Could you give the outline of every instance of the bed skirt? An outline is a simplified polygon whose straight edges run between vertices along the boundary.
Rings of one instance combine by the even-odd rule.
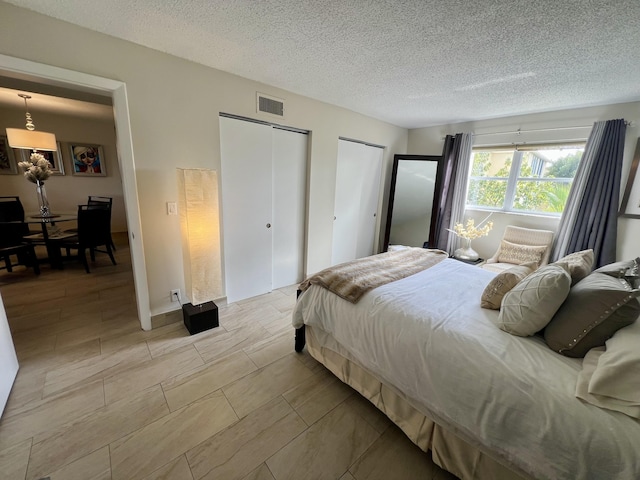
[[[431,449],[433,460],[437,465],[464,480],[527,480],[531,478],[516,473],[437,424],[412,406],[405,396],[393,388],[383,383],[365,369],[334,350],[323,347],[314,334],[313,327],[306,326],[306,345],[311,356],[320,362],[342,381],[353,388],[370,401],[401,429],[413,443],[426,452]]]

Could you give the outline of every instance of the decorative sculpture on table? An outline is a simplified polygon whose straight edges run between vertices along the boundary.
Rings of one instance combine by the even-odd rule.
[[[38,198],[40,215],[43,217],[50,217],[51,215],[50,208],[43,182],[51,176],[51,165],[44,157],[44,156],[38,153],[32,153],[29,161],[23,161],[18,163],[18,166],[24,170],[24,176],[31,182],[36,184],[36,190]]]
[[[476,227],[474,219],[468,219],[465,225],[461,223],[456,223],[453,230],[446,229],[459,237],[463,240],[463,246],[455,250],[454,257],[458,259],[472,262],[478,260],[479,256],[477,252],[471,248],[471,240],[485,236],[490,232],[493,226],[493,222],[487,222],[492,213],[477,225]],[[484,223],[485,225],[481,227]]]

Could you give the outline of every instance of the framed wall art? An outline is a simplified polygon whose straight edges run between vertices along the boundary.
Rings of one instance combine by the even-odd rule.
[[[80,176],[106,176],[106,165],[102,146],[93,144],[79,143],[69,143],[69,149],[71,160],[72,174]]]
[[[636,218],[640,219],[640,175],[638,172],[640,161],[640,137],[638,140],[628,178],[621,205],[619,214],[624,217]]]
[[[60,142],[57,142],[57,151],[42,151],[36,150],[35,152],[43,155],[45,159],[49,162],[51,166],[51,170],[53,175],[65,175],[63,160],[62,162],[61,147]],[[20,151],[21,161],[29,161],[32,150],[21,149]]]
[[[0,134],[0,174],[18,174],[16,159],[15,161],[13,150],[9,146],[8,141],[6,136]]]

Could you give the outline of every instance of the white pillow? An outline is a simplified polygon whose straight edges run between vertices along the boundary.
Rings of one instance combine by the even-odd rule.
[[[592,377],[596,370],[600,358],[605,352],[605,347],[598,347],[590,349],[583,360],[583,365],[577,379],[575,396],[585,402],[598,407],[623,413],[634,418],[640,418],[640,406],[632,404],[610,397],[599,395],[589,393],[589,384]]]
[[[570,290],[571,284],[571,279],[566,263],[557,263],[544,266],[529,275],[520,282],[503,297],[499,316],[497,322],[499,328],[511,334],[521,336],[531,336],[545,327],[565,300]]]
[[[583,362],[583,369],[579,376],[576,388],[576,396],[587,402],[603,408],[619,411],[635,418],[640,418],[640,321],[636,322],[618,331],[606,342],[606,347],[592,348],[587,354]]]

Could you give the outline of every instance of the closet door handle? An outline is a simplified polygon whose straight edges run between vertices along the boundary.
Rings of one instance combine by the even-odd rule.
[[[267,223],[266,226],[266,228],[269,228],[267,229],[271,228],[271,224],[269,223]]]

